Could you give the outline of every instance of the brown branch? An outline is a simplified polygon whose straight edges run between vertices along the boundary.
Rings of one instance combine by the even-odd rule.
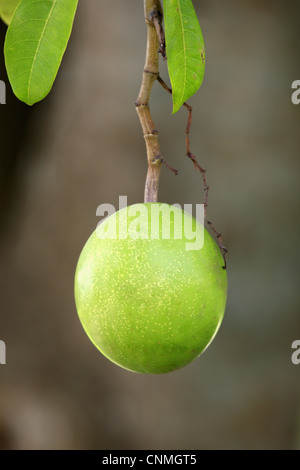
[[[158,156],[155,161],[155,162],[158,161],[163,164],[171,171],[175,174],[176,177],[178,174],[178,170],[177,170],[169,164],[160,156]]]
[[[162,20],[163,15],[161,5],[159,0],[144,0],[144,10],[145,20],[147,27],[147,43],[145,63],[139,95],[135,104],[142,128],[145,141],[147,154],[148,168],[145,186],[144,202],[157,202],[158,198],[158,191],[160,172],[162,163],[160,160],[161,153],[158,138],[158,133],[153,122],[150,112],[149,105],[149,100],[153,84],[156,80],[158,76],[158,54],[159,44],[157,32],[157,27],[154,22],[158,25]]]
[[[224,263],[223,269],[226,269],[227,265],[226,258],[226,253],[228,253],[228,251],[226,247],[224,246],[221,233],[218,233],[214,226],[213,226],[212,222],[208,221],[207,220],[207,225],[208,223],[210,227],[213,232],[215,233],[219,243],[219,245],[223,255]]]
[[[188,120],[186,128],[186,155],[191,159],[193,163],[195,168],[201,173],[204,187],[205,194],[204,209],[205,221],[206,219],[206,211],[208,200],[208,194],[209,188],[206,181],[206,170],[202,168],[199,164],[195,155],[191,152],[190,147],[190,139],[189,137],[190,133],[190,129],[192,121],[192,107],[185,102],[183,105],[188,111]],[[158,81],[163,87],[166,90],[172,95],[172,89],[166,84],[162,78],[158,74],[157,79]]]
[[[211,221],[207,221],[207,215],[208,197],[209,187],[206,180],[206,170],[201,167],[197,160],[196,156],[191,152],[190,147],[190,131],[192,120],[192,107],[185,102],[183,105],[188,111],[188,119],[185,134],[186,132],[186,155],[190,158],[193,163],[195,168],[201,173],[204,189],[205,194],[204,205],[204,218],[207,223],[215,234],[217,238],[222,255],[223,255],[224,263],[223,269],[226,269],[227,265],[226,260],[226,254],[228,251],[223,243],[222,236],[215,228]],[[172,90],[164,81],[158,73],[157,80],[163,87],[167,91],[172,95]]]
[[[168,59],[167,58],[166,55],[166,49],[165,36],[163,26],[162,24],[163,20],[163,16],[162,12],[158,11],[156,11],[152,13],[151,18],[155,27],[159,44],[158,54],[160,52],[164,60]]]
[[[191,159],[193,163],[195,168],[201,173],[203,182],[205,195],[204,204],[204,211],[205,221],[206,219],[206,211],[208,203],[208,195],[209,187],[207,184],[206,177],[205,172],[206,174],[206,170],[202,168],[198,162],[196,157],[190,150],[190,141],[189,137],[190,133],[190,129],[192,121],[192,107],[186,103],[182,104],[185,106],[188,111],[188,120],[186,128],[186,155]]]

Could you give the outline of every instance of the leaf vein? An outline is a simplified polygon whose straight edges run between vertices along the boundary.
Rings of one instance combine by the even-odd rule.
[[[46,19],[44,27],[41,33],[41,34],[32,64],[30,75],[29,74],[28,87],[27,95],[28,103],[30,100],[30,90],[32,77],[33,71],[35,65],[38,52],[40,48],[41,42],[45,33],[47,27],[52,14],[55,6],[57,4],[57,0],[54,0],[52,6]]]

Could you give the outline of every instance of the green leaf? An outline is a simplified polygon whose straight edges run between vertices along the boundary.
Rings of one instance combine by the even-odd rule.
[[[10,22],[13,14],[20,0],[0,0],[0,16],[3,21],[4,21],[8,26]]]
[[[20,100],[30,105],[42,100],[50,91],[56,76],[70,36],[77,7],[78,0],[22,0],[15,12],[7,31],[4,49],[6,68],[13,91]]]
[[[197,92],[201,85],[203,80],[205,67],[205,55],[204,42],[200,26],[191,0],[163,0],[164,8],[164,13],[166,44],[166,51],[168,62],[168,70],[172,87],[173,105],[173,114],[177,112],[184,102]]]

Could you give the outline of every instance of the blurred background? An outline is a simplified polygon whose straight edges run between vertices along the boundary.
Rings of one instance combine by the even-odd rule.
[[[98,222],[96,207],[104,202],[118,206],[119,195],[127,195],[129,204],[142,201],[147,167],[144,142],[134,105],[140,86],[145,53],[146,37],[142,1],[103,0],[80,0],[71,40],[52,91],[44,101],[30,108],[19,102],[11,92],[1,51],[0,78],[7,83],[7,105],[0,105],[0,182],[1,221],[0,244],[1,272],[0,339],[6,342],[7,364],[0,366],[0,449],[300,449],[300,367],[291,363],[292,341],[300,339],[299,296],[299,192],[300,107],[291,103],[292,82],[300,78],[299,43],[300,1],[254,0],[194,0],[205,40],[207,60],[204,84],[190,102],[194,109],[191,133],[191,148],[205,169],[209,186],[208,217],[222,233],[228,251],[228,301],[224,321],[215,340],[203,355],[182,370],[161,376],[138,375],[115,366],[99,353],[86,336],[77,317],[73,295],[74,272],[81,249]],[[163,167],[160,188],[160,201],[172,203],[202,203],[204,195],[201,178],[185,155],[186,109],[172,116],[171,97],[156,83],[151,96],[151,111],[160,136],[162,156],[179,171],[178,177]],[[160,74],[168,82],[166,62],[160,61]],[[3,45],[7,26],[0,24],[0,38]]]

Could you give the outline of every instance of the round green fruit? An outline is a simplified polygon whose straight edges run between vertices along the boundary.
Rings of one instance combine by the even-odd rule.
[[[112,214],[100,224],[87,241],[79,258],[75,276],[75,299],[78,315],[83,327],[93,344],[111,361],[130,371],[148,374],[162,374],[181,368],[195,359],[207,348],[218,331],[224,315],[227,293],[227,276],[222,255],[216,243],[203,226],[188,213],[177,207],[158,203],[144,203],[126,207]]]

